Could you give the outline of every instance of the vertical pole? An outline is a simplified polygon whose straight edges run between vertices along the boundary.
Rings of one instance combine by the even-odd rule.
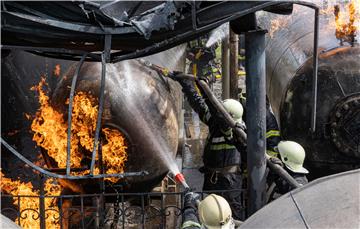
[[[104,50],[101,56],[102,62],[102,68],[100,85],[99,106],[96,125],[95,132],[92,156],[90,167],[90,175],[93,175],[96,157],[97,147],[98,147],[100,131],[102,118],[102,113],[104,108],[105,86],[106,67],[106,63],[110,62],[111,55],[110,50],[111,52],[111,39],[112,39],[111,35],[106,34],[108,35],[105,35],[105,39]]]
[[[317,76],[318,68],[318,47],[319,27],[319,9],[315,9],[314,22],[314,30],[313,51],[313,72],[312,93],[312,106],[311,127],[311,132],[315,134],[316,128],[316,120],[317,110],[316,112],[317,106],[317,94],[318,74]]]
[[[88,54],[84,54],[81,59],[78,65],[73,78],[72,81],[69,99],[68,117],[68,121],[67,140],[67,154],[66,171],[66,175],[69,176],[70,176],[70,172],[71,162],[70,164],[71,158],[71,136],[72,116],[72,110],[74,97],[76,84],[79,73],[87,55]]]
[[[238,100],[238,39],[238,35],[234,33],[230,27],[229,26],[230,40],[230,98]]]
[[[266,184],[266,178],[265,174],[266,164],[265,154],[266,146],[265,136],[266,128],[266,108],[265,97],[266,93],[265,82],[265,31],[261,30],[254,30],[246,32],[245,36],[246,73],[247,109],[246,121],[247,127],[247,159],[248,181],[248,191],[249,199],[248,214],[251,215],[259,209],[265,204]],[[253,23],[253,28],[256,29],[256,19],[255,15],[253,17],[249,17],[249,23]]]
[[[222,53],[222,99],[226,99],[230,98],[230,90],[229,85],[230,87],[229,66],[229,54],[230,56],[229,49],[229,39],[227,36],[222,42],[222,47],[221,45],[222,51],[221,49]]]
[[[45,195],[44,191],[45,176],[42,174],[40,174],[40,193],[39,206],[39,210],[40,218],[39,216],[40,222],[40,229],[44,229],[46,228],[45,211],[45,206],[44,195]]]
[[[105,192],[105,183],[104,178],[101,178],[100,181],[100,190],[99,201],[99,205],[98,207],[100,220],[99,223],[99,227],[102,228],[103,228],[105,220],[105,204],[104,195],[103,195]],[[98,150],[98,156],[100,171],[101,174],[104,174],[105,172],[103,164],[102,145],[101,141],[100,139]]]

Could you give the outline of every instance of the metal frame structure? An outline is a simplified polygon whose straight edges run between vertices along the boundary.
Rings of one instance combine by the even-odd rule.
[[[131,52],[125,51],[111,52],[112,46],[113,35],[129,32],[129,28],[122,28],[118,30],[112,30],[100,28],[88,28],[82,32],[97,34],[104,42],[103,49],[99,55],[99,51],[95,52],[91,52],[78,50],[71,50],[62,48],[34,47],[6,45],[1,46],[2,49],[19,49],[45,56],[74,60],[80,60],[73,79],[71,87],[69,108],[68,115],[68,133],[71,133],[71,118],[74,93],[78,76],[84,61],[101,61],[102,67],[101,82],[99,100],[99,108],[96,125],[95,136],[89,175],[81,176],[75,176],[71,175],[70,159],[71,155],[71,149],[70,144],[72,135],[68,134],[67,143],[67,153],[66,174],[63,175],[51,172],[36,165],[24,157],[11,146],[1,137],[1,143],[11,152],[21,160],[33,168],[41,173],[54,178],[79,179],[114,177],[143,176],[147,174],[147,171],[134,172],[130,172],[119,174],[105,174],[93,175],[97,148],[100,148],[99,139],[99,135],[104,102],[104,93],[106,73],[106,63],[115,63],[123,60],[137,58],[167,49],[210,30],[222,24],[268,7],[284,3],[290,3],[303,5],[315,9],[314,37],[313,70],[313,82],[312,99],[313,97],[311,130],[315,132],[316,120],[317,86],[318,52],[317,50],[318,44],[319,22],[318,18],[319,14],[319,8],[314,4],[306,2],[298,1],[291,2],[287,1],[271,1],[250,7],[251,3],[247,8],[237,2],[233,2],[234,6],[232,9],[224,8],[229,7],[224,1],[210,7],[215,11],[209,14],[208,8],[196,11],[195,5],[192,3],[191,12],[192,29],[180,34],[163,40],[142,49]],[[68,25],[62,22],[58,22],[54,24],[49,24],[49,20],[38,20],[38,18],[27,18],[30,20],[35,20],[39,23],[66,29]],[[227,12],[223,18],[213,21],[212,15],[220,9]],[[12,16],[23,17],[26,15],[17,14]],[[244,142],[243,134],[239,129],[241,138]],[[264,136],[255,133],[251,136]],[[254,161],[252,165],[256,165],[259,161]],[[11,12],[2,12],[6,14]],[[261,196],[261,193],[256,194]]]
[[[1,213],[13,220],[17,219],[16,223],[20,226],[25,218],[32,217],[35,221],[39,220],[40,229],[46,229],[46,220],[49,216],[48,212],[55,212],[53,220],[58,221],[61,229],[63,228],[66,221],[71,225],[75,217],[79,221],[75,224],[77,228],[102,228],[106,224],[111,224],[115,228],[127,228],[129,223],[133,223],[139,228],[146,228],[147,223],[152,223],[156,221],[160,228],[165,229],[168,223],[169,217],[176,217],[177,221],[176,223],[181,225],[182,221],[177,219],[183,214],[184,192],[162,192],[132,193],[111,193],[89,194],[71,195],[49,196],[44,195],[43,188],[39,196],[21,195],[2,195],[2,201],[12,201],[17,200],[17,206],[5,208],[1,209]],[[247,202],[246,189],[234,190],[217,190],[202,192],[197,192],[201,200],[208,194],[213,193],[221,195],[225,193],[240,193],[241,197],[242,213],[245,219],[247,215],[246,206]],[[39,209],[28,208],[21,210],[21,200],[26,198],[35,198],[39,200]],[[45,203],[46,199],[50,199],[58,204],[58,209],[54,208],[46,208]],[[72,206],[66,208],[66,201],[72,201]],[[108,200],[116,200],[112,205],[106,204]],[[137,205],[131,204],[131,200],[137,200]],[[42,187],[45,179],[43,175],[42,182]],[[171,198],[171,202],[166,200]],[[94,202],[98,205],[94,207]]]
[[[151,46],[145,48],[141,50],[137,50],[131,53],[127,53],[119,52],[111,53],[111,49],[112,35],[129,32],[127,26],[123,31],[92,28],[83,29],[83,32],[98,34],[104,37],[104,48],[101,54],[93,53],[84,51],[42,47],[34,47],[16,46],[2,45],[1,49],[19,49],[42,55],[70,59],[77,59],[76,56],[81,56],[80,60],[71,84],[70,100],[68,114],[68,127],[67,152],[66,175],[57,176],[53,173],[47,173],[47,175],[60,178],[77,179],[82,179],[98,177],[93,175],[97,148],[99,147],[99,136],[101,121],[101,117],[103,110],[105,81],[106,69],[106,63],[114,63],[122,60],[140,57],[149,53],[155,52],[164,48],[170,44],[175,44],[187,38],[216,27],[224,23],[240,17],[277,4],[286,3],[284,2],[266,2],[247,9],[243,9],[241,4],[233,3],[237,6],[234,8],[240,8],[243,10],[215,22],[202,26],[200,25],[206,23],[206,18],[210,16],[201,14],[209,9],[203,9],[197,12],[194,4],[191,5],[192,20],[192,30],[186,32],[164,40]],[[71,155],[70,148],[71,136],[72,108],[74,93],[78,76],[84,61],[101,61],[102,66],[101,82],[99,100],[99,108],[96,126],[94,143],[90,168],[90,175],[86,176],[71,176],[70,159]],[[312,109],[311,130],[315,132],[316,120],[317,76],[318,56],[317,47],[319,24],[318,16],[320,11],[315,4],[300,1],[291,3],[307,6],[314,9],[315,13],[313,67],[314,69],[313,78],[313,89],[312,96],[313,100]],[[71,29],[66,23],[62,22],[51,23],[48,21],[36,19],[38,23],[48,24],[65,29]],[[10,149],[4,139],[0,139],[9,150],[21,159],[18,152],[14,153],[15,149]],[[135,173],[128,173],[124,176],[145,175],[146,171]],[[211,8],[226,7],[223,1],[210,7]],[[116,176],[122,177],[125,175],[107,174],[102,174],[100,177]],[[33,168],[39,171],[44,171],[44,170],[33,164]],[[17,14],[18,17],[25,17],[26,15]],[[35,18],[27,17],[30,20],[35,20]],[[3,12],[10,13],[8,11]]]
[[[197,11],[195,4],[191,2],[191,28],[188,30],[178,35],[165,37],[162,40],[142,49],[132,51],[119,51],[110,53],[110,63],[115,63],[123,60],[136,58],[162,51],[176,45],[184,42],[190,38],[201,35],[201,34],[219,26],[222,24],[266,8],[287,3],[303,4],[309,6],[316,6],[313,4],[304,2],[280,1],[270,1],[264,2],[258,1],[250,2],[231,2],[223,1],[201,9]],[[116,28],[101,26],[93,26],[89,25],[83,26],[79,24],[72,25],[66,22],[56,20],[53,18],[42,18],[38,16],[28,16],[30,15],[9,11],[4,9],[2,13],[6,15],[8,14],[17,18],[30,21],[46,26],[72,32],[80,32],[86,35],[93,35],[98,37],[103,40],[108,35],[114,36],[119,35],[124,35],[137,32],[134,28],[125,26]],[[96,50],[96,52],[88,52],[81,50],[74,50],[62,48],[42,47],[32,47],[9,45],[2,45],[2,49],[18,49],[30,51],[42,55],[50,57],[74,60],[80,60],[84,53],[89,53],[86,61],[101,61],[101,54],[97,53],[103,50]],[[220,11],[225,13],[220,19],[213,16]],[[8,28],[13,29],[10,24]]]

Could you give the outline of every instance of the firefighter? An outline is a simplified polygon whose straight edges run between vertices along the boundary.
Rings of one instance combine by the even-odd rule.
[[[214,78],[213,75],[214,75],[213,71],[216,66],[214,62],[216,55],[215,51],[217,47],[217,44],[214,45],[210,47],[206,47],[207,38],[208,37],[204,36],[200,38],[192,41],[188,43],[187,57],[191,62],[190,66],[191,72],[191,74],[195,75],[199,77],[204,77],[210,80]]]
[[[280,132],[277,121],[271,107],[268,97],[266,96],[266,154],[273,158],[279,158],[278,152],[275,149],[281,140]],[[239,93],[239,99],[242,104],[246,107],[246,98],[243,93]],[[244,165],[243,163],[244,169],[246,166],[246,155],[244,152],[243,159]],[[244,117],[246,114],[246,109],[245,112]]]
[[[271,157],[278,157],[278,153],[275,149],[281,140],[280,132],[278,124],[274,114],[271,107],[268,97],[266,95],[266,144],[267,154]]]
[[[197,229],[204,228],[203,226],[208,229],[235,229],[235,223],[232,217],[232,212],[229,203],[222,197],[218,195],[214,194],[207,196],[204,200],[199,203],[198,212],[199,218],[196,213],[196,209],[195,205],[191,199],[190,194],[186,194],[185,197],[183,216],[183,220],[182,229]]]
[[[239,151],[235,145],[239,145],[235,141],[232,130],[226,123],[223,117],[219,115],[215,108],[211,104],[206,97],[201,96],[201,93],[195,82],[187,79],[175,78],[181,85],[184,93],[191,107],[198,113],[199,117],[209,128],[209,133],[205,145],[203,156],[204,167],[200,168],[200,172],[204,173],[204,179],[203,190],[223,190],[242,189],[242,179],[240,167],[241,159],[241,155]],[[242,211],[241,200],[241,192],[233,191],[231,192],[224,192],[223,196],[229,203],[232,209],[235,219],[242,219],[241,215]],[[243,106],[238,101],[231,99],[223,101],[224,108],[225,108],[237,123],[242,123]],[[246,154],[245,149],[241,153]]]
[[[305,158],[305,150],[301,145],[296,142],[292,141],[280,141],[278,145],[275,149],[279,153],[281,160],[277,158],[270,158],[271,162],[278,164],[284,168],[300,185],[304,185],[308,183],[306,175],[310,172],[302,166]],[[292,190],[292,187],[283,179],[274,173],[270,173],[267,180],[269,188],[267,192],[268,197],[268,201],[275,199],[281,195],[286,193]]]

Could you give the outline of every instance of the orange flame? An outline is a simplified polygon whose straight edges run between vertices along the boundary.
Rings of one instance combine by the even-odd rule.
[[[31,128],[34,133],[33,139],[37,144],[47,151],[47,154],[55,160],[60,168],[66,167],[67,151],[67,130],[68,126],[63,117],[63,114],[58,112],[52,107],[46,94],[42,88],[47,85],[43,77],[39,84],[33,87],[39,94],[40,107],[32,123]],[[71,167],[81,167],[81,161],[85,158],[91,158],[91,153],[93,149],[94,139],[94,135],[98,110],[97,100],[91,94],[84,92],[77,92],[74,98],[73,103],[71,137]],[[127,156],[127,145],[124,136],[117,129],[103,128],[102,131],[104,138],[102,148],[102,159],[105,173],[123,173]],[[106,178],[113,182],[117,182],[118,178]],[[94,174],[99,173],[99,168],[97,167]],[[80,174],[89,173],[86,171]],[[69,100],[65,102],[68,104]]]
[[[55,67],[53,73],[55,76],[60,76],[61,70],[60,64],[59,64],[55,65]]]
[[[39,95],[40,108],[36,115],[36,116],[31,125],[31,128],[34,133],[33,140],[40,146],[46,150],[49,156],[53,158],[57,162],[59,167],[66,167],[67,131],[67,126],[63,118],[62,114],[53,109],[49,102],[49,97],[47,96],[42,88],[47,85],[45,79],[43,77],[37,86],[32,87],[32,90],[38,91]],[[78,151],[78,138],[72,138],[71,143],[72,156],[71,165],[75,167],[80,167],[82,156]]]
[[[102,129],[102,130],[105,136],[107,143],[103,145],[102,150],[102,155],[104,163],[107,169],[106,173],[112,174],[110,173],[122,173],[124,172],[125,162],[127,159],[127,155],[126,153],[127,147],[125,143],[125,139],[123,135],[117,130],[106,128]],[[114,183],[118,181],[120,179],[113,177],[111,178],[106,178],[109,180]]]
[[[22,217],[20,220],[20,227],[27,228],[31,229],[36,228],[40,228],[40,221],[39,214],[29,209],[33,209],[38,212],[40,211],[39,206],[40,208],[39,196],[39,191],[34,189],[31,182],[22,182],[19,180],[13,180],[5,177],[1,171],[1,181],[0,185],[1,189],[1,192],[5,192],[10,194],[14,196],[22,195],[31,196],[35,197],[29,197],[13,198],[13,204],[20,207],[19,211],[24,219]],[[45,221],[47,228],[53,228],[55,229],[60,228],[59,219],[59,210],[56,202],[56,198],[45,198],[44,201],[45,209],[46,213],[46,217]],[[55,184],[53,179],[48,179],[45,183],[45,195],[50,196],[56,196],[60,195],[61,191],[60,185]],[[15,222],[19,223],[18,222],[18,217]]]
[[[355,35],[358,30],[360,30],[360,0],[353,0],[347,4],[341,9],[339,5],[334,6],[335,24],[336,30],[335,34],[338,39],[350,39],[354,40]]]

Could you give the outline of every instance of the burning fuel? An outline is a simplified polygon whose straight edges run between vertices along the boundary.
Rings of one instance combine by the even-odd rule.
[[[1,171],[1,192],[5,192],[14,196],[22,195],[29,196],[20,198],[14,197],[13,200],[13,204],[20,207],[19,211],[21,215],[14,221],[18,223],[19,217],[21,217],[20,224],[21,227],[27,229],[40,228],[40,220],[39,215],[35,211],[40,212],[39,205],[40,207],[39,198],[39,191],[34,188],[31,182],[22,182],[19,180],[13,180],[5,177]],[[54,198],[45,198],[44,200],[46,215],[47,213],[46,222],[47,228],[53,228],[55,229],[60,228],[59,218],[59,211],[57,203]],[[56,184],[53,179],[48,179],[45,183],[45,195],[50,196],[56,196],[60,195],[61,189],[60,185]]]
[[[360,0],[352,0],[351,2],[347,4],[342,8],[341,9],[340,5],[335,5],[334,8],[336,30],[335,34],[338,39],[348,41],[352,43],[356,41],[355,40],[356,32],[360,30]]]
[[[321,14],[327,16],[331,18],[328,29],[334,29],[336,38],[341,42],[348,42],[352,45],[356,41],[355,37],[357,36],[360,30],[360,0],[350,0],[352,1],[340,2],[329,2],[327,6],[320,11]]]
[[[356,42],[356,36],[359,36],[360,26],[360,0],[352,0],[350,1],[327,1],[326,6],[323,1],[313,1],[320,6],[325,5],[320,11],[321,16],[327,19],[327,23],[321,26],[326,26],[326,29],[330,31],[334,31],[335,37],[339,40],[341,44],[346,41],[352,45]],[[293,14],[291,15],[283,16],[272,19],[270,23],[268,35],[273,39],[277,31],[290,25],[299,22],[297,21],[292,21],[292,15],[300,12],[304,9],[301,7],[295,6],[293,10]]]
[[[50,100],[44,89],[47,85],[44,77],[37,85],[31,88],[39,93],[39,99],[40,107],[32,122],[31,129],[34,133],[33,140],[46,151],[49,156],[54,159],[58,167],[62,168],[66,168],[67,150],[67,130],[68,126],[63,114],[59,112],[51,105]],[[93,148],[94,135],[98,110],[97,100],[91,94],[79,91],[75,94],[73,103],[71,135],[71,167],[76,168],[87,166],[82,162],[87,159],[91,159],[91,152]],[[127,144],[124,136],[117,129],[103,128],[102,131],[103,136],[102,147],[102,157],[105,173],[123,173],[127,156]],[[119,178],[106,178],[112,182],[117,182]],[[97,165],[95,172],[99,173],[100,169]],[[89,172],[88,170],[81,173],[83,175]],[[66,104],[70,103],[67,99]]]
[[[60,64],[59,64],[55,65],[55,67],[53,73],[56,77],[60,76],[61,72],[61,69]]]

